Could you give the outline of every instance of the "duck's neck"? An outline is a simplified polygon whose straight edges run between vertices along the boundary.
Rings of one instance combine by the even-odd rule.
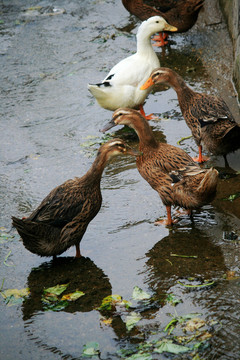
[[[88,186],[92,184],[92,186],[96,185],[97,187],[98,185],[99,187],[102,175],[102,174],[106,165],[108,158],[106,153],[103,153],[99,151],[92,165],[85,175],[84,176],[84,180]]]
[[[139,29],[136,38],[137,36],[137,53],[141,55],[143,54],[146,57],[148,54],[152,56],[155,53],[151,44],[151,34],[149,35],[150,34],[146,32],[144,26],[141,25]]]
[[[141,117],[140,119],[140,117],[136,120],[135,118],[132,122],[132,126],[136,132],[138,136],[139,140],[139,145],[140,149],[146,148],[155,148],[159,145],[158,144],[155,139],[151,128],[150,126],[145,119]]]
[[[177,72],[171,71],[169,77],[168,82],[171,86],[175,90],[177,94],[180,107],[181,107],[182,104],[190,101],[190,99],[194,96],[195,92],[187,86],[187,85],[181,76],[176,73]]]

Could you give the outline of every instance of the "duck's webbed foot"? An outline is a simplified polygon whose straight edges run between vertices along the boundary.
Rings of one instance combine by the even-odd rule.
[[[167,214],[167,219],[165,219],[159,220],[154,223],[154,225],[160,225],[171,226],[179,221],[177,220],[179,219],[172,219],[171,212],[171,206],[166,206]]]
[[[166,33],[164,33],[160,32],[159,35],[155,35],[152,39],[154,42],[155,40],[155,44],[153,44],[153,46],[160,47],[162,47],[166,45],[167,43],[168,45],[168,41],[166,41],[164,40],[168,38],[168,34]]]
[[[209,160],[209,157],[205,156],[202,155],[202,147],[200,144],[199,149],[199,155],[198,157],[194,157],[193,160],[196,162],[201,163],[205,162]]]
[[[140,105],[139,108],[139,110],[142,116],[148,121],[153,119],[157,119],[158,117],[152,114],[146,115],[146,114],[143,108],[143,105]]]

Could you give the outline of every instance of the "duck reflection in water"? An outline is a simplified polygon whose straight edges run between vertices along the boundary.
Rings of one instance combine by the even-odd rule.
[[[82,291],[85,295],[74,301],[69,301],[68,306],[63,308],[63,311],[72,313],[76,312],[88,312],[93,310],[100,306],[103,298],[110,295],[112,291],[112,288],[108,277],[104,273],[91,259],[83,257],[79,258],[64,257],[60,257],[49,262],[45,262],[36,268],[33,268],[28,277],[27,285],[29,289],[30,293],[29,297],[23,302],[22,310],[23,314],[23,320],[29,319],[38,312],[44,311],[44,305],[42,300],[44,293],[44,289],[63,284],[68,284],[66,291],[62,294],[69,293],[73,293],[76,291]]]
[[[185,231],[171,231],[168,236],[164,237],[161,241],[157,242],[154,246],[146,255],[147,259],[145,272],[146,276],[146,281],[152,289],[156,292],[158,296],[169,291],[173,286],[177,285],[177,281],[184,281],[190,278],[195,280],[201,283],[207,280],[211,279],[211,281],[221,278],[227,272],[221,247],[216,245],[213,238],[193,226],[192,228]]]
[[[29,289],[29,295],[24,301],[22,305],[22,314],[28,334],[38,345],[46,350],[52,351],[52,347],[47,345],[44,339],[45,337],[42,329],[45,325],[43,323],[39,332],[43,337],[36,334],[35,328],[38,323],[39,315],[46,311],[53,310],[49,305],[45,303],[44,290],[59,285],[68,284],[67,289],[57,298],[61,299],[62,296],[73,293],[77,291],[82,291],[85,295],[74,301],[67,301],[67,305],[57,309],[58,312],[71,313],[71,314],[84,313],[99,311],[100,318],[111,317],[112,319],[111,327],[116,335],[119,339],[126,337],[128,332],[127,331],[126,325],[121,316],[114,306],[112,310],[106,313],[100,309],[104,298],[112,295],[112,287],[108,277],[91,259],[82,256],[81,258],[63,257],[59,257],[48,262],[43,263],[38,268],[33,268],[28,277],[27,286]],[[63,355],[59,347],[57,351]],[[80,329],[84,328],[84,324],[81,324]]]

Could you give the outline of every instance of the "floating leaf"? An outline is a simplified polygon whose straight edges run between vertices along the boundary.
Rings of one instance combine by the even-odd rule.
[[[223,277],[227,279],[225,280],[235,280],[239,278],[239,276],[236,276],[236,275],[235,271],[227,271],[225,276]]]
[[[151,355],[148,353],[138,352],[140,353],[137,353],[127,358],[129,360],[151,360],[153,359]]]
[[[237,192],[237,193],[229,195],[229,197],[227,198],[222,199],[224,200],[233,201],[238,198],[240,197],[240,192]]]
[[[109,318],[101,317],[100,319],[100,323],[103,325],[110,326],[112,323],[113,319],[111,317]]]
[[[155,352],[160,353],[167,352],[175,354],[178,354],[190,351],[191,349],[185,346],[181,345],[175,344],[170,340],[163,340],[158,342],[157,342],[155,347],[154,350]]]
[[[60,285],[56,285],[56,286],[45,289],[44,288],[44,293],[47,294],[53,294],[59,296],[57,295],[61,295],[61,293],[65,291],[69,284],[64,284]]]
[[[132,298],[135,300],[145,300],[151,298],[151,295],[144,291],[140,288],[137,286],[135,286],[133,290]]]
[[[178,323],[182,323],[187,320],[190,319],[194,318],[194,317],[202,315],[203,314],[197,313],[191,313],[193,314],[188,314],[181,316],[177,316],[172,319],[167,325],[164,330],[165,333],[170,327],[170,333],[173,330],[174,326]]]
[[[4,299],[5,303],[9,305],[9,306],[14,305],[20,304],[29,294],[29,288],[24,288],[19,290],[17,289],[10,289],[3,291],[0,292]]]
[[[102,304],[101,305],[98,309],[98,310],[107,311],[112,311],[116,304],[122,301],[122,297],[120,295],[114,294],[116,295],[110,295],[106,297],[102,300]]]
[[[84,345],[83,346],[83,355],[88,356],[94,356],[99,354],[99,344],[96,342],[89,342]]]
[[[174,294],[168,294],[167,299],[166,297],[166,302],[172,304],[170,305],[176,306],[177,304],[182,302],[182,300],[177,298]]]
[[[194,331],[195,331],[200,328],[206,325],[206,322],[203,320],[199,318],[194,318],[192,319],[187,321],[186,325],[184,326],[184,330],[193,332]]]
[[[74,293],[70,293],[62,296],[61,300],[75,301],[81,297],[85,295],[85,293],[81,291],[75,291]]]
[[[131,312],[126,318],[126,321],[125,321],[128,332],[129,331],[135,326],[137,322],[139,322],[140,319],[141,321],[141,315],[135,312]]]
[[[130,306],[131,308],[132,304],[130,301],[126,300],[121,300],[123,301],[119,302],[120,307],[121,306],[125,306],[126,309],[129,309]]]

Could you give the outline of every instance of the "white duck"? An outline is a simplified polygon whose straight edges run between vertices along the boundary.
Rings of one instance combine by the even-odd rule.
[[[101,83],[93,84],[88,84],[88,89],[96,99],[101,107],[113,111],[121,107],[139,109],[143,116],[149,119],[152,117],[146,117],[143,108],[143,104],[151,89],[150,87],[144,91],[140,90],[140,88],[148,78],[154,69],[160,66],[160,62],[151,44],[151,36],[156,33],[164,31],[177,31],[177,28],[170,25],[160,16],[154,16],[143,22],[139,27],[137,34],[137,51],[135,54],[124,59],[115,65],[110,71],[106,77]]]

